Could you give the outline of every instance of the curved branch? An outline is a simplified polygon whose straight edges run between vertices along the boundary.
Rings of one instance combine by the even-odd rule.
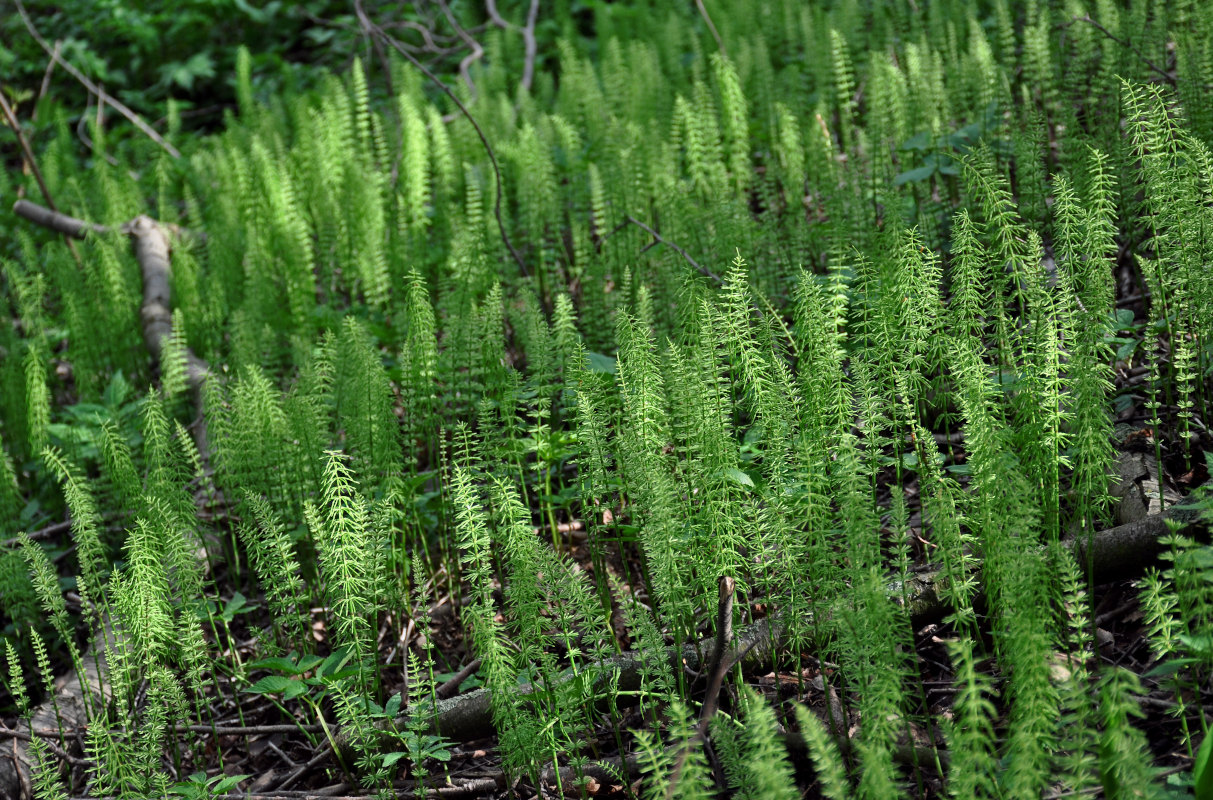
[[[102,102],[110,105],[131,122],[158,145],[174,158],[181,158],[181,153],[145,122],[135,112],[112,96],[60,56],[57,48],[52,48],[36,29],[21,0],[14,1],[24,24],[30,34],[48,55]]]
[[[521,255],[512,244],[506,231],[501,211],[503,192],[503,182],[502,175],[497,157],[483,130],[464,104],[446,84],[436,76],[398,41],[377,24],[368,20],[370,30],[399,53],[453,101],[462,114],[474,128],[489,158],[496,180],[496,194],[494,206],[494,213],[502,241],[525,277],[529,277],[529,272]]]
[[[470,73],[470,66],[483,57],[484,51],[480,43],[465,30],[454,16],[445,0],[438,0],[439,5],[447,19],[464,43],[470,48],[471,52],[460,61],[459,70],[462,78],[470,93],[470,102],[475,102],[478,93]]]
[[[526,25],[521,28],[503,18],[497,9],[496,0],[485,0],[485,8],[491,22],[498,27],[507,31],[520,33],[523,37],[525,51],[523,72],[519,87],[529,93],[533,84],[534,68],[537,55],[537,41],[535,35],[535,28],[539,6],[539,0],[532,0],[528,13]]]

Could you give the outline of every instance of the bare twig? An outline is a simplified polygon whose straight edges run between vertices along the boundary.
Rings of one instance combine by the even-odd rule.
[[[93,140],[86,132],[89,116],[93,103],[93,98],[90,96],[84,113],[80,115],[74,130],[78,138],[94,155],[103,157],[106,162],[115,167],[119,167],[119,162],[116,157],[109,153],[105,152],[98,153]],[[102,120],[98,119],[97,124],[99,130],[101,128]],[[103,107],[103,103],[98,103],[98,112]]]
[[[28,538],[36,541],[45,538],[49,538],[58,534],[66,532],[71,528],[72,522],[69,520],[51,524],[27,534]],[[7,539],[0,543],[0,548],[4,548],[18,544],[22,541],[23,537],[18,536]]]
[[[90,232],[105,236],[111,229],[103,225],[87,222],[62,213],[56,210],[52,204],[47,208],[25,200],[17,200],[13,207],[14,213],[38,225],[76,239],[83,239]]]
[[[395,97],[391,74],[391,66],[381,40],[372,34],[368,18],[363,7],[362,0],[355,0],[354,8],[364,35],[369,39],[373,50],[379,62],[384,75],[385,88],[389,97]]]
[[[706,696],[702,705],[696,733],[678,746],[678,753],[668,781],[666,797],[672,797],[678,784],[691,748],[696,747],[706,738],[709,725],[718,708],[719,695],[725,675],[740,656],[729,651],[733,633],[732,619],[736,585],[735,579],[729,576],[723,576],[719,579],[716,645],[709,670],[709,682]]]
[[[729,576],[722,576],[719,581],[719,588],[716,645],[711,668],[707,694],[701,709],[699,724],[699,733],[705,735],[708,726],[718,707],[719,694],[726,674],[733,664],[733,659],[729,651],[733,635],[733,612],[736,584],[735,579]]]
[[[708,27],[717,44],[720,53],[727,58],[728,54],[722,39],[715,26],[704,4],[703,0],[695,0],[697,8]]]
[[[14,132],[26,163],[29,167],[47,204],[53,209],[55,208],[52,197],[34,157],[31,149],[13,109],[8,102],[5,91],[0,90],[0,110],[3,114],[5,121]]]
[[[496,180],[496,194],[494,206],[494,213],[502,241],[524,275],[529,278],[529,272],[521,255],[512,244],[506,231],[501,211],[503,191],[502,175],[497,157],[483,130],[467,108],[447,85],[436,76],[397,40],[372,21],[368,20],[371,30],[406,59],[453,101],[459,110],[474,128],[490,160]]]
[[[30,18],[21,0],[14,1],[24,24],[31,35],[48,55],[102,102],[107,103],[130,121],[146,135],[174,158],[181,158],[180,152],[162,137],[127,106],[114,98],[59,55],[40,34]]]
[[[176,728],[180,731],[215,735],[220,736],[242,736],[299,733],[323,733],[324,727],[319,724],[302,725],[278,724],[268,724],[266,725],[240,726],[225,726],[193,725]]]
[[[484,51],[480,43],[465,30],[455,17],[445,0],[437,0],[439,6],[450,23],[464,43],[470,48],[471,52],[460,61],[459,70],[462,78],[470,93],[470,102],[475,102],[477,95],[476,87],[470,75],[470,68],[471,64],[483,57]]]
[[[459,686],[479,668],[481,664],[481,659],[477,658],[461,669],[449,680],[438,686],[435,691],[436,695],[440,698],[445,698],[454,695],[458,690]]]
[[[539,0],[532,0],[525,25],[521,28],[503,18],[497,9],[496,0],[485,0],[485,5],[490,21],[495,25],[504,30],[521,33],[524,41],[525,55],[523,72],[520,82],[520,86],[524,91],[529,93],[533,84],[534,69],[537,52],[537,41],[535,35],[535,28],[539,6]]]
[[[38,734],[38,738],[43,740],[44,744],[53,755],[63,761],[73,766],[90,767],[95,763],[90,760],[75,757],[60,748],[52,739],[60,738],[56,731],[54,735],[49,737]],[[33,737],[29,734],[0,726],[0,738],[7,738],[25,742],[31,742]]]
[[[62,40],[57,40],[54,45],[54,49],[52,54],[52,58],[48,63],[40,87],[38,98],[38,102],[49,93],[51,76],[52,76],[55,64],[62,47]],[[36,119],[37,103],[36,101],[34,110],[31,114],[31,120]]]
[[[331,745],[327,740],[316,754],[307,762],[296,769],[278,786],[278,791],[286,790],[300,779],[305,776],[331,754],[332,750]]]
[[[723,284],[723,279],[697,262],[682,248],[676,244],[665,239],[653,229],[644,223],[629,215],[625,217],[625,221],[639,227],[648,233],[658,242],[671,248],[702,274],[710,278],[719,284]]]
[[[55,211],[55,204],[27,140],[14,111],[7,101],[4,91],[0,88],[0,108],[7,123],[13,130],[23,154],[24,159],[34,177],[47,204],[51,210]],[[80,255],[70,239],[67,244],[77,264],[81,263]]]
[[[421,35],[426,44],[424,50],[430,52],[441,55],[448,54],[454,52],[455,48],[449,47],[440,47],[434,39],[435,33],[428,28],[418,23],[410,21],[400,21],[398,25],[408,29],[418,31]]]
[[[1175,84],[1176,77],[1164,69],[1158,66],[1148,58],[1128,40],[1119,38],[1105,27],[1089,16],[1074,16],[1070,22],[1083,22],[1091,25],[1110,39],[1128,49],[1140,58],[1150,69],[1166,79],[1168,83]]]

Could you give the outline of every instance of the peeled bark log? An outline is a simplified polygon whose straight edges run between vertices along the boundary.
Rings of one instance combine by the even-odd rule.
[[[118,228],[131,236],[134,253],[140,267],[143,285],[141,316],[145,344],[151,356],[159,361],[165,337],[172,334],[170,242],[167,227],[143,215]],[[99,698],[105,690],[105,641],[113,636],[105,619],[84,660],[84,674],[69,673],[55,681],[55,696],[46,700],[32,715],[33,730],[83,730],[89,723],[84,694]],[[0,797],[23,800],[30,797],[31,760],[26,743],[12,737],[0,747]],[[83,221],[20,199],[14,206],[14,213],[45,227],[82,240],[89,232],[103,235],[112,231],[108,227]],[[199,422],[193,426],[194,439],[201,457],[205,460],[210,452],[207,434],[201,411],[201,388],[210,373],[209,364],[186,349],[186,381],[199,412]],[[31,729],[24,721],[17,728],[27,734]],[[206,569],[210,566],[203,555],[201,561]],[[60,711],[56,720],[56,704]]]

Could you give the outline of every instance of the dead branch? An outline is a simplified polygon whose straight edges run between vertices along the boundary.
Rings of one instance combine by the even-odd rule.
[[[372,35],[369,29],[369,19],[366,15],[361,0],[355,0],[354,7],[363,33],[369,40],[383,73],[385,86],[388,96],[393,98],[396,96],[391,75],[391,65],[380,39]],[[396,135],[399,139],[399,130]]]
[[[45,737],[39,734],[38,738],[43,739],[48,750],[59,759],[73,766],[89,767],[93,765],[92,761],[75,757],[60,748],[52,739],[58,736],[57,731],[54,737]],[[27,743],[31,742],[33,738],[30,734],[8,728],[0,724],[0,736]]]
[[[47,208],[25,200],[17,200],[13,207],[14,213],[38,225],[73,238],[82,239],[90,232],[100,235],[106,235],[111,231],[107,226],[83,221],[62,213],[53,208]]]
[[[1179,506],[1138,521],[1104,530],[1091,536],[1089,545],[1090,561],[1096,576],[1103,579],[1120,576],[1129,568],[1139,571],[1150,563],[1160,547],[1158,540],[1169,531],[1168,520],[1184,525],[1196,522],[1196,512],[1189,507]],[[671,647],[665,652],[671,667],[677,670],[700,671],[705,664],[740,664],[745,670],[771,663],[782,646],[787,632],[787,622],[777,617],[758,621],[738,632],[720,656],[721,643],[715,636],[684,646],[681,650]],[[434,704],[430,730],[455,741],[474,739],[493,727],[489,690],[482,688]],[[908,599],[907,610],[915,627],[941,619],[948,609],[935,583],[943,577],[937,572],[924,572],[914,577],[905,588]],[[635,692],[641,687],[641,666],[645,656],[635,651],[630,651],[588,666],[604,675],[615,674],[619,693]],[[1087,563],[1088,543],[1084,540],[1066,543],[1080,563]],[[337,736],[338,746],[351,755],[349,740],[342,733]],[[518,695],[524,697],[535,691],[533,684],[516,689]],[[576,677],[570,670],[557,678],[559,683]],[[902,590],[899,586],[895,593],[900,597]]]
[[[733,665],[725,655],[733,638],[733,609],[735,596],[736,582],[732,577],[722,576],[719,581],[716,646],[709,671],[709,682],[706,697],[702,707],[698,726],[700,736],[706,735],[707,728],[718,707],[719,694],[726,674]]]
[[[172,334],[170,297],[171,269],[168,227],[142,215],[117,229],[131,237],[134,253],[140,267],[143,284],[142,320],[145,345],[152,356],[159,360],[165,337]],[[29,730],[83,728],[89,721],[86,697],[104,696],[106,671],[105,646],[113,635],[107,618],[94,638],[91,656],[84,657],[84,674],[74,671],[56,680],[54,695],[35,710],[29,722]],[[112,229],[83,221],[20,199],[12,208],[19,216],[71,237],[80,238],[90,232],[105,234]],[[0,798],[28,798],[32,765],[27,747],[21,746],[22,737],[13,737],[13,754],[0,762]],[[193,428],[196,446],[203,460],[208,459],[209,449],[205,421],[201,414],[201,389],[211,372],[208,364],[186,348],[186,381],[199,412],[199,421]],[[203,556],[202,564],[209,565]]]
[[[174,158],[181,158],[180,152],[162,137],[131,109],[110,95],[67,61],[63,59],[56,48],[52,48],[35,27],[21,0],[15,0],[18,11],[27,30],[45,52],[89,91],[96,96],[101,103],[110,105],[170,155]]]
[[[539,6],[539,0],[532,0],[528,13],[526,24],[522,27],[517,26],[503,18],[497,9],[496,0],[485,0],[486,11],[492,23],[503,30],[520,33],[523,37],[525,50],[523,71],[520,83],[520,88],[529,94],[533,83],[534,69],[537,52],[537,41],[535,35],[535,28]]]
[[[480,43],[465,30],[454,16],[445,0],[437,0],[438,4],[449,22],[466,46],[472,51],[459,62],[459,70],[462,78],[469,91],[470,102],[474,103],[477,97],[477,90],[470,73],[470,66],[483,57],[484,51]]]
[[[705,6],[703,0],[695,0],[698,11],[706,23],[714,39],[721,54],[726,58],[728,57],[727,51],[722,39]]]
[[[46,538],[50,538],[66,532],[70,530],[72,525],[72,521],[68,520],[50,524],[40,529],[34,531],[25,535],[28,538],[35,541]],[[0,543],[0,548],[5,548],[22,543],[23,537],[18,536],[7,539]]]
[[[371,31],[398,52],[454,102],[459,110],[472,126],[480,139],[491,163],[496,181],[494,213],[502,241],[525,277],[529,277],[529,272],[521,255],[513,245],[506,230],[501,210],[504,189],[502,175],[497,157],[483,130],[467,108],[449,87],[423,64],[396,39],[390,35],[379,25],[367,19]]]
[[[625,222],[635,225],[650,234],[656,242],[671,248],[680,255],[692,266],[702,274],[719,284],[723,284],[723,280],[717,275],[694,260],[685,250],[675,243],[665,239],[651,227],[627,214]]]
[[[477,658],[462,668],[453,677],[437,687],[435,691],[436,695],[440,698],[446,698],[454,694],[465,680],[475,673],[481,664],[481,659]]]
[[[1147,67],[1162,77],[1173,86],[1176,82],[1176,77],[1156,64],[1148,58],[1128,40],[1119,38],[1100,23],[1089,16],[1074,16],[1069,23],[1080,22],[1087,23],[1105,35],[1109,39],[1126,48],[1138,56]]]

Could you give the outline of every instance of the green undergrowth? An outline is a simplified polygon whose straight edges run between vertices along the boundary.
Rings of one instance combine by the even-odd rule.
[[[3,211],[13,243],[0,261],[0,532],[15,537],[70,513],[70,537],[12,538],[0,551],[0,588],[9,658],[7,709],[25,712],[52,665],[82,669],[102,631],[110,670],[106,696],[90,698],[89,793],[206,796],[208,781],[171,778],[220,766],[172,732],[269,699],[280,717],[350,736],[356,761],[333,767],[372,788],[441,771],[450,744],[429,732],[436,684],[456,668],[428,634],[403,653],[392,643],[451,597],[491,703],[504,770],[534,786],[550,764],[558,782],[619,751],[639,754],[645,796],[713,796],[722,785],[744,797],[797,797],[791,761],[807,748],[823,797],[1040,797],[1100,790],[1113,798],[1183,794],[1187,775],[1157,776],[1156,756],[1198,754],[1213,645],[1209,553],[1195,538],[1173,537],[1169,562],[1141,582],[1156,671],[1144,677],[1104,660],[1095,644],[1090,570],[1062,544],[1116,524],[1114,421],[1151,426],[1159,473],[1202,471],[1213,337],[1213,7],[1195,2],[794,3],[708,2],[724,53],[697,14],[661,5],[598,9],[596,38],[565,36],[528,94],[517,89],[522,40],[490,29],[472,92],[452,78],[501,163],[501,185],[472,126],[406,62],[391,62],[394,99],[372,106],[369,85],[384,75],[361,61],[314,93],[253,101],[247,52],[235,60],[239,110],[220,135],[178,142],[186,157],[113,167],[100,157],[80,165],[64,113],[38,158],[60,209],[111,225],[145,212],[188,229],[173,249],[174,339],[159,365],[144,356],[139,267],[118,235],[81,242],[79,265],[61,242]],[[719,581],[736,580],[735,626],[778,619],[785,637],[765,670],[793,676],[795,695],[848,719],[754,692],[739,666],[730,671],[707,758],[695,727],[704,681],[672,668],[666,650],[714,635]],[[905,586],[921,563],[936,566],[953,694],[928,698]],[[1137,727],[1140,695],[1160,684],[1173,692],[1178,732],[1160,744]],[[641,688],[623,692],[608,666],[624,635],[641,654]],[[212,365],[198,412],[184,380],[184,346]],[[51,754],[41,752],[40,796],[61,797]],[[11,196],[18,176],[0,174],[0,195]]]

